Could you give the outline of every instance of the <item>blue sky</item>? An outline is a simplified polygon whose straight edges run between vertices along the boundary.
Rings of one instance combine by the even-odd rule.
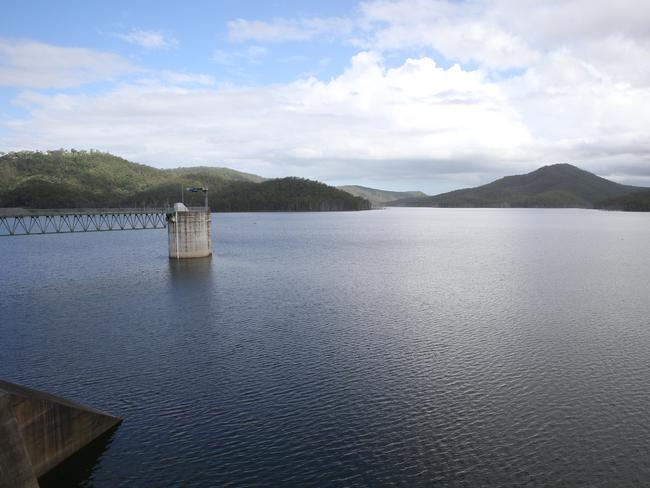
[[[12,2],[0,18],[0,151],[64,148],[99,149],[162,168],[198,164],[227,166],[272,177],[292,174],[337,184],[359,184],[396,190],[419,189],[431,193],[482,183],[506,174],[526,172],[547,163],[570,162],[607,177],[630,183],[650,185],[650,66],[649,13],[642,0],[626,0],[615,5],[603,0],[532,1],[498,0],[451,2],[440,0],[371,0],[314,2],[283,1],[273,2]]]
[[[336,66],[341,67],[354,52],[353,48],[334,41],[302,43],[274,43],[266,46],[269,55],[256,59],[256,66],[243,66],[239,72],[226,69],[213,61],[215,50],[220,49],[227,52],[239,52],[257,44],[253,42],[229,42],[227,21],[239,19],[271,19],[281,17],[298,17],[302,18],[346,16],[355,11],[355,4],[349,1],[313,2],[286,1],[278,2],[199,2],[195,1],[179,2],[130,1],[100,2],[75,1],[55,2],[16,2],[10,7],[11,14],[0,19],[0,29],[4,37],[35,39],[46,43],[71,47],[85,47],[117,53],[146,67],[182,71],[198,71],[211,74],[221,79],[240,82],[242,75],[249,83],[269,83],[290,81],[302,72],[323,67],[315,62],[325,57],[333,62],[323,70],[325,75],[332,75]],[[138,31],[155,32],[178,44],[172,49],[151,49],[125,42],[120,36]]]

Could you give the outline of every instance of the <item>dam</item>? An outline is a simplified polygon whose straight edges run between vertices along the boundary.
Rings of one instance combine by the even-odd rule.
[[[38,479],[50,472],[61,463],[99,437],[121,423],[122,419],[67,399],[0,380],[0,488],[39,488]],[[167,228],[169,259],[176,260],[208,257],[212,255],[212,234],[211,217],[207,203],[207,188],[189,188],[188,191],[205,193],[204,207],[188,207],[178,202],[170,208],[38,209],[0,208],[0,236],[26,236],[33,235],[159,229]]]
[[[168,254],[170,259],[187,259],[208,257],[212,255],[212,236],[211,215],[207,205],[207,188],[189,189],[203,191],[206,195],[205,205],[201,207],[188,207],[181,203],[175,203],[172,208],[90,209],[33,209],[11,208],[0,209],[0,236],[18,236],[83,232],[96,232],[157,229],[168,228]]]
[[[39,488],[38,479],[47,473],[98,437],[114,428],[122,422],[120,418],[48,393],[28,388],[0,380],[0,488]]]

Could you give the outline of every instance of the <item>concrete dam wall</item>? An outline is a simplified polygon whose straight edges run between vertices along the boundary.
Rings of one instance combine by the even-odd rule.
[[[120,423],[122,419],[47,393],[27,388],[0,380],[0,488],[38,488],[38,478],[42,476],[95,439]]]

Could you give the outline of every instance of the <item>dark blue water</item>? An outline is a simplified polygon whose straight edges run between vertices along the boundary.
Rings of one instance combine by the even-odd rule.
[[[126,418],[99,456],[71,484],[100,487],[169,486],[639,486],[650,478],[650,215],[576,210],[393,209],[356,213],[274,214],[214,214],[214,257],[210,260],[169,262],[164,230],[0,238],[0,378],[75,399]]]

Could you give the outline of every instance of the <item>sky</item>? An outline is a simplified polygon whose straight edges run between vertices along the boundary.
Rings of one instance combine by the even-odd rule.
[[[430,194],[481,184],[506,175],[525,173],[547,164],[570,163],[622,183],[650,186],[650,10],[647,0],[488,0],[244,1],[36,1],[6,2],[0,21],[0,152],[68,148],[101,150],[160,168],[199,165],[224,166],[269,177],[301,176],[333,184],[356,184],[392,190],[421,190]]]

